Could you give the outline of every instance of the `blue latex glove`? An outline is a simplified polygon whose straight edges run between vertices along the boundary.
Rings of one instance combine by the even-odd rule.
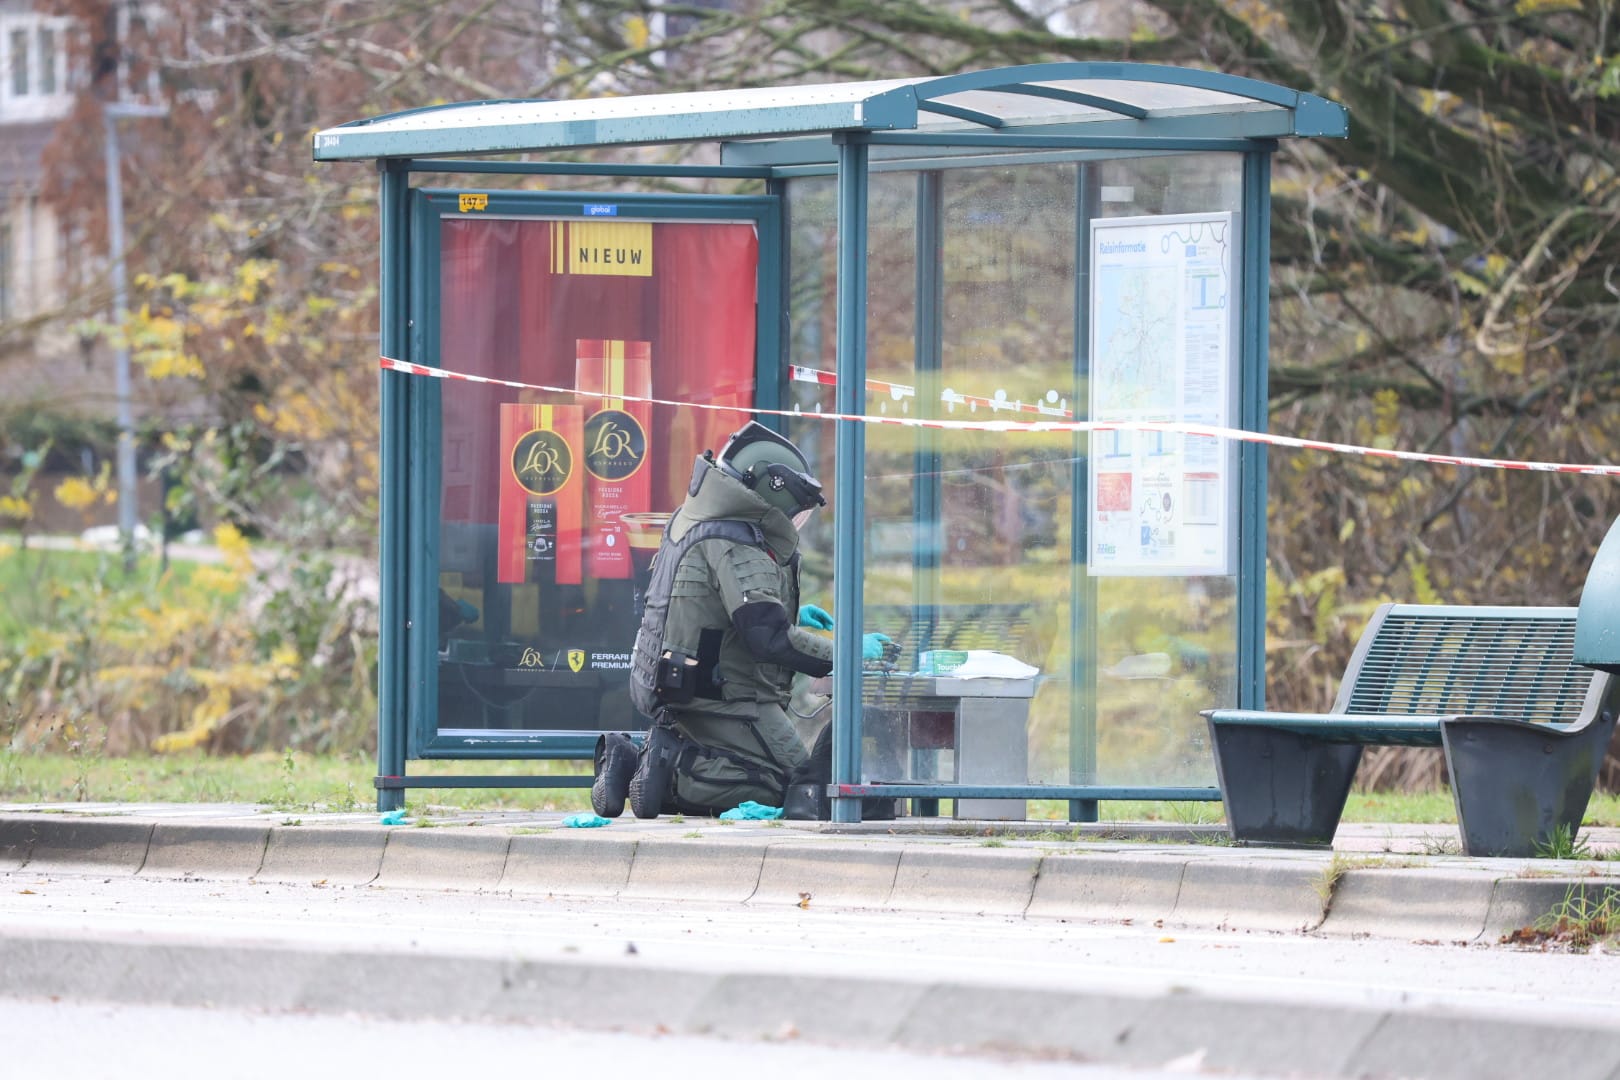
[[[610,819],[602,817],[590,812],[580,812],[566,816],[563,820],[564,826],[572,828],[592,828],[610,825]]]
[[[893,639],[884,634],[875,632],[864,634],[862,640],[862,660],[881,660],[885,658],[885,646],[894,647]]]
[[[750,800],[742,803],[737,807],[723,812],[718,816],[724,820],[772,820],[781,818],[784,812],[782,808],[766,806]]]
[[[799,609],[798,618],[798,626],[823,630],[833,630],[834,622],[832,616],[819,606],[812,604],[805,604]]]
[[[383,813],[380,818],[380,823],[384,825],[400,825],[405,824],[407,815],[405,809],[399,809]]]

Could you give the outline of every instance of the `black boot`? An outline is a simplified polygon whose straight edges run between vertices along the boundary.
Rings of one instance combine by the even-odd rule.
[[[602,817],[615,818],[622,814],[627,794],[637,767],[637,750],[635,744],[627,735],[615,732],[602,735],[597,741],[594,757],[595,776],[591,790],[591,803],[593,811]]]
[[[629,784],[629,802],[632,812],[637,818],[648,819],[657,817],[670,797],[673,786],[675,761],[680,748],[680,739],[671,725],[656,724],[647,733],[639,764]]]

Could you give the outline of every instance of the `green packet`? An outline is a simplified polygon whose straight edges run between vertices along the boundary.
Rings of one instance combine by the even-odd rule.
[[[919,657],[918,674],[941,676],[949,675],[965,664],[968,658],[968,652],[959,650],[932,650],[923,652]]]

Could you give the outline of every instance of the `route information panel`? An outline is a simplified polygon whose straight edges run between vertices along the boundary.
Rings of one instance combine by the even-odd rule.
[[[1172,422],[1229,426],[1236,409],[1237,243],[1236,214],[1224,212],[1093,220],[1091,228],[1090,361],[1090,418],[1099,421]],[[1088,518],[1089,572],[1094,576],[1228,575],[1234,572],[1236,450],[1230,440],[1156,432],[1096,432],[1091,440]]]

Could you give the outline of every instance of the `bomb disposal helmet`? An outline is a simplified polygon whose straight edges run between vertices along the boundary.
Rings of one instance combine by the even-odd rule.
[[[720,468],[752,490],[767,502],[791,518],[826,504],[821,483],[810,474],[807,460],[793,443],[757,422],[750,422],[731,436],[719,459]]]

